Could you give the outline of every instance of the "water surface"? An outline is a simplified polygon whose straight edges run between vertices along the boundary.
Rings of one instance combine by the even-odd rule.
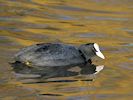
[[[133,86],[132,88],[133,80],[133,52],[133,1],[131,0],[1,0],[0,3],[0,68],[0,100],[113,100],[131,100],[133,97]],[[53,74],[54,78],[49,78],[37,81],[32,79],[28,79],[33,83],[24,83],[28,81],[23,82],[22,79],[18,79],[14,74],[14,72],[8,62],[12,60],[12,56],[20,49],[26,46],[43,42],[58,42],[76,45],[79,45],[84,43],[95,42],[99,44],[106,58],[104,61],[98,58],[93,58],[93,63],[97,65],[104,65],[105,67],[101,72],[94,76],[93,80],[87,75],[82,75],[82,73],[78,73],[78,69],[71,69],[77,72],[73,73],[65,74],[62,73],[57,77],[55,73]],[[64,70],[58,69],[59,72],[64,72]]]

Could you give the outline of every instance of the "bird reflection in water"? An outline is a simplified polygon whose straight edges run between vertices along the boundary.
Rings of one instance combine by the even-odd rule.
[[[23,63],[19,62],[14,62],[16,63],[11,63],[12,68],[13,66],[13,71],[15,72],[15,76],[20,80],[27,80],[23,82],[30,83],[39,83],[56,82],[72,82],[77,81],[76,79],[72,80],[61,80],[47,81],[47,79],[54,78],[66,77],[83,76],[91,76],[89,75],[95,76],[95,74],[99,73],[102,69],[103,71],[104,65],[96,66],[98,65],[91,64],[87,63],[89,64],[78,66],[66,66],[62,67],[64,66],[52,67],[42,67],[44,68],[37,67],[39,68],[30,67]],[[90,79],[90,78],[86,80],[81,80],[84,81],[93,81],[94,76],[93,78]]]

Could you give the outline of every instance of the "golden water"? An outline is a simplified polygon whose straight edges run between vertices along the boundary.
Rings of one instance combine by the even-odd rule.
[[[133,100],[133,36],[133,0],[0,0],[0,100],[113,100]],[[105,65],[104,69],[98,74],[94,77],[96,78],[92,81],[82,81],[85,77],[81,75],[79,76],[62,77],[54,78],[56,80],[77,80],[75,81],[64,82],[58,81],[49,81],[44,83],[40,83],[24,84],[14,76],[12,69],[8,63],[12,58],[15,53],[20,49],[26,46],[37,43],[41,43],[42,42],[59,42],[71,44],[78,45],[85,43],[94,42],[98,43],[101,47],[106,59],[102,60],[98,58],[94,58],[93,62],[97,65]]]

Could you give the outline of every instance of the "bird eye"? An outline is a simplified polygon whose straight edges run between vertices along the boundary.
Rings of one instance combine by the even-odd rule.
[[[94,48],[93,46],[93,50],[96,52],[99,52]]]

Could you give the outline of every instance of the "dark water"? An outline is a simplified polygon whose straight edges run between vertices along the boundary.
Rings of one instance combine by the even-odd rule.
[[[133,0],[0,0],[0,100],[113,100],[132,100],[133,98],[133,57]],[[14,74],[14,72],[8,62],[12,61],[12,56],[20,49],[26,46],[37,43],[41,43],[42,42],[59,42],[76,45],[79,45],[84,43],[95,42],[99,44],[106,58],[104,61],[98,58],[93,58],[93,63],[97,65],[97,66],[104,65],[104,69],[100,72],[96,74],[92,74],[92,69],[88,69],[88,67],[86,67],[79,69],[79,67],[70,68],[69,70],[57,68],[49,70],[45,78],[41,79],[36,76],[27,75],[26,78],[19,78],[23,76]]]

